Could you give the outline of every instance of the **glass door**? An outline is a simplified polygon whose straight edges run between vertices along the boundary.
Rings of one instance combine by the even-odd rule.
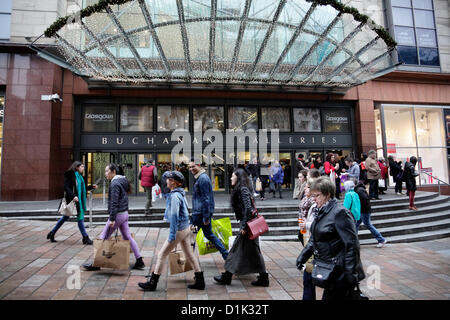
[[[118,163],[122,168],[124,172],[124,174],[129,181],[132,187],[132,189],[131,194],[136,195],[137,195],[137,189],[138,191],[137,183],[138,179],[137,178],[137,154],[128,154],[120,153],[119,156],[119,163]]]
[[[85,165],[85,177],[87,185],[97,184],[98,188],[92,191],[94,196],[101,196],[104,192],[107,194],[109,186],[109,181],[105,177],[105,167],[110,163],[115,161],[115,154],[111,153],[82,153],[82,161]]]

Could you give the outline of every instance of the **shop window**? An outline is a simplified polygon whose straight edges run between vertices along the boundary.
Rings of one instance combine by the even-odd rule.
[[[419,148],[418,152],[419,158],[417,171],[419,169],[448,183],[448,166],[445,160],[447,156],[447,152],[446,148]],[[438,181],[424,173],[420,173],[420,185],[433,184],[437,184]]]
[[[324,110],[323,113],[324,132],[350,132],[350,118],[349,113],[347,109],[330,109],[328,110]]]
[[[189,107],[175,106],[157,106],[157,114],[158,132],[164,132],[173,131],[177,129],[182,129],[189,130]]]
[[[111,106],[84,106],[83,111],[83,131],[88,132],[116,132],[116,108]]]
[[[443,116],[442,109],[415,108],[415,114],[417,137],[418,143],[418,147],[441,147],[445,146],[445,134],[443,120],[442,122]]]
[[[152,131],[153,125],[153,108],[150,106],[138,106],[122,105],[120,111],[120,131],[126,132],[128,131],[135,132],[147,131]]]
[[[320,108],[293,108],[294,118],[294,130],[297,132],[321,132],[321,125]]]
[[[205,131],[211,129],[216,129],[222,131],[224,130],[224,107],[207,106],[205,107],[194,107],[193,110],[194,127],[194,131]]]
[[[389,108],[384,109],[385,126],[386,136],[386,143],[389,144],[395,145],[395,147],[416,147],[416,138],[413,117],[413,108]]]
[[[289,108],[271,107],[263,107],[262,110],[262,128],[269,130],[274,129],[278,129],[282,132],[291,132],[290,117],[290,112]]]
[[[245,131],[251,129],[258,130],[258,116],[256,107],[231,107],[228,109],[229,129],[234,130],[241,129]]]

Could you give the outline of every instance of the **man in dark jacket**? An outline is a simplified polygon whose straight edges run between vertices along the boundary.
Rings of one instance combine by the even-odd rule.
[[[361,207],[361,219],[356,222],[356,230],[358,231],[360,224],[363,223],[376,239],[378,241],[377,248],[382,248],[388,242],[375,227],[371,223],[370,217],[372,211],[369,196],[363,183],[359,182],[357,186],[353,189],[358,195],[360,199]]]
[[[196,164],[193,159],[189,164],[189,169],[194,176],[195,180],[192,197],[192,224],[202,229],[205,237],[212,242],[222,255],[223,259],[226,260],[228,252],[223,243],[213,234],[212,230],[211,221],[215,206],[212,185],[209,177],[206,173],[204,169],[201,168],[200,164]]]
[[[393,177],[393,181],[395,182],[395,191],[397,195],[402,195],[402,182],[403,184],[402,177],[403,173],[401,161],[398,162],[394,161],[394,159],[392,155],[388,156],[389,167],[390,175]]]

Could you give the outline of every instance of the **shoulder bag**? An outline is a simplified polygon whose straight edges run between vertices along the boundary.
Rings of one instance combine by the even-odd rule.
[[[250,197],[252,201],[253,208],[252,215],[252,219],[247,222],[248,236],[249,239],[252,240],[256,239],[256,238],[265,233],[269,230],[268,226],[263,216],[258,213],[253,197]]]
[[[64,216],[77,216],[78,213],[77,210],[75,202],[72,200],[68,205],[65,198],[65,196],[64,196],[60,204],[58,211],[58,213]]]

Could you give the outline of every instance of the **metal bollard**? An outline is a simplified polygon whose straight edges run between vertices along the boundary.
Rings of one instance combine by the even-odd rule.
[[[93,203],[93,192],[91,191],[89,191],[89,228],[92,229],[93,227],[92,215],[93,213],[92,207]]]

